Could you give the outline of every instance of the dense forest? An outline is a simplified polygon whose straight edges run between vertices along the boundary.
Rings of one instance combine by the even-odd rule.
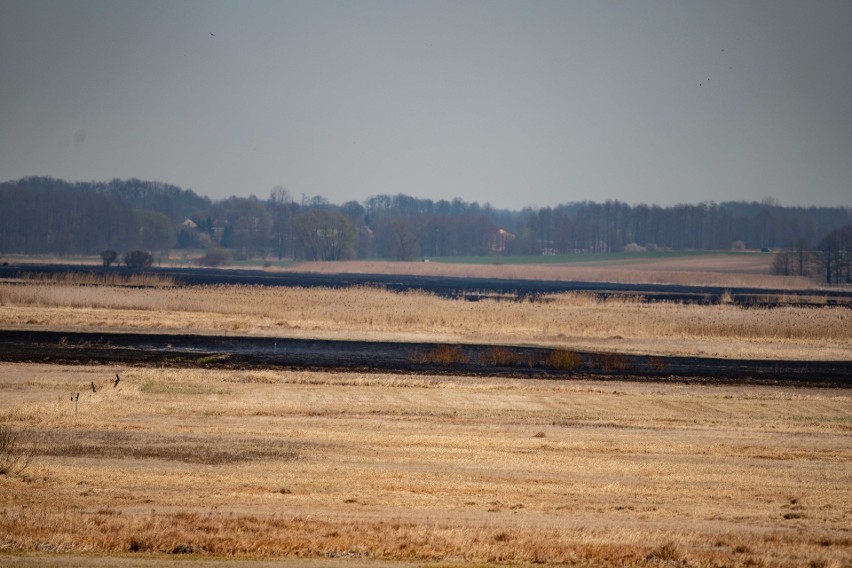
[[[473,202],[420,199],[400,194],[373,196],[362,203],[351,201],[337,206],[320,197],[295,199],[282,187],[273,188],[268,199],[232,197],[217,202],[176,186],[137,179],[71,183],[48,177],[30,177],[0,184],[0,254],[24,253],[95,254],[105,251],[204,249],[203,262],[213,265],[232,259],[259,257],[329,260],[359,258],[410,260],[429,257],[500,255],[517,256],[577,254],[653,250],[699,250],[764,249],[782,251],[773,269],[782,274],[804,274],[814,270],[815,259],[821,259],[820,272],[833,282],[847,282],[850,278],[848,249],[852,248],[852,207],[784,207],[773,201],[686,204],[667,207],[617,202],[570,202],[554,207],[508,211]]]

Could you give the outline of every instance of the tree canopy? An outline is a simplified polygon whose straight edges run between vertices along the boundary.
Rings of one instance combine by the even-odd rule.
[[[507,211],[458,199],[433,201],[400,194],[373,196],[361,203],[352,201],[337,206],[318,196],[294,200],[283,186],[274,187],[268,199],[232,197],[215,202],[174,185],[138,180],[74,183],[52,178],[32,177],[0,184],[0,253],[96,254],[101,251],[164,250],[175,248],[225,249],[216,258],[278,257],[329,260],[352,258],[380,258],[411,260],[423,257],[600,253],[645,250],[724,250],[733,248],[782,249],[790,253],[772,268],[780,273],[803,273],[814,268],[802,260],[816,254],[826,257],[820,268],[832,283],[849,277],[845,263],[848,237],[843,228],[852,224],[852,207],[784,207],[773,201],[684,204],[667,207],[645,204],[631,205],[617,201],[593,202],[568,202],[558,206]]]

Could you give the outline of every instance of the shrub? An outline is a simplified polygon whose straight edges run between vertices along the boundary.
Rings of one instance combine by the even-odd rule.
[[[109,267],[116,261],[118,257],[118,253],[113,250],[104,250],[100,252],[104,268],[105,267]]]
[[[122,260],[127,267],[134,270],[150,267],[153,263],[153,256],[149,252],[141,250],[136,250],[124,254]]]
[[[0,423],[0,475],[12,475],[22,473],[29,465],[32,459],[34,452],[34,448],[30,447],[25,447],[21,442],[20,435],[8,426]]]
[[[512,350],[505,347],[494,347],[485,352],[481,355],[480,360],[483,364],[490,365],[508,367],[514,366],[518,363],[516,353]]]
[[[429,362],[443,365],[460,364],[465,364],[469,362],[467,357],[461,347],[448,345],[438,345],[429,358]]]
[[[572,370],[576,368],[579,362],[577,354],[572,351],[562,349],[564,350],[554,350],[549,354],[547,362],[548,367],[561,370]]]

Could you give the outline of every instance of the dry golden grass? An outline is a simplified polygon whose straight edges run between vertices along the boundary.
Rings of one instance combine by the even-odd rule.
[[[746,309],[730,305],[707,306],[651,303],[621,299],[602,301],[587,295],[571,293],[552,296],[545,302],[466,301],[445,299],[421,292],[394,293],[371,286],[354,289],[284,288],[249,286],[161,287],[137,288],[67,284],[63,282],[0,282],[0,328],[105,329],[301,337],[448,342],[455,341],[543,345],[561,348],[669,355],[674,354],[750,358],[844,360],[852,359],[852,310],[840,307],[806,308],[790,306],[768,309]]]
[[[288,372],[202,371],[0,364],[0,421],[38,440],[39,454],[23,476],[0,476],[0,555],[22,552],[230,557],[358,558],[453,563],[535,562],[627,566],[848,566],[852,547],[852,470],[852,395],[844,390],[539,381]],[[81,391],[77,414],[68,395]],[[115,371],[123,376],[118,389],[109,383]]]
[[[32,273],[23,273],[19,281],[54,284],[105,286],[160,287],[170,287],[176,285],[173,277],[155,274],[137,273],[126,274],[117,272],[111,272],[103,274],[99,274],[76,272],[64,272],[54,274]]]
[[[562,264],[495,264],[474,264],[427,262],[351,261],[329,262],[303,262],[284,269],[271,269],[293,272],[387,274],[408,274],[430,276],[470,277],[598,282],[667,284],[732,287],[750,287],[768,289],[812,289],[818,287],[818,283],[810,278],[770,275],[770,266],[774,255],[754,253],[750,254],[705,254],[694,256],[652,259],[633,259],[578,261]]]

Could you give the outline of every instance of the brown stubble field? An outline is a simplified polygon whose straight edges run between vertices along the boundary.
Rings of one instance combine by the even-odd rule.
[[[495,562],[641,566],[848,566],[852,544],[852,394],[843,390],[545,381],[261,371],[206,371],[2,364],[1,420],[37,444],[35,460],[21,475],[0,476],[0,553],[116,554],[116,562],[142,557],[282,557],[342,558],[455,563]],[[81,391],[77,414],[68,395]],[[114,371],[123,377],[118,387],[111,387]]]
[[[457,565],[547,564],[581,566],[852,566],[852,394],[849,390],[618,382],[517,380],[496,378],[44,365],[4,363],[0,365],[0,421],[33,447],[33,461],[23,473],[0,476],[0,566],[166,565],[172,561],[232,562],[259,567],[282,557],[290,565],[328,562],[350,566]],[[578,293],[553,296],[543,303],[447,300],[420,293],[397,294],[374,288],[349,290],[174,286],[173,281],[78,281],[73,279],[0,282],[0,327],[10,329],[117,330],[274,336],[527,344],[636,353],[710,355],[777,359],[852,360],[852,320],[847,307],[744,309],[730,305],[698,306],[598,300]],[[713,284],[737,285],[717,266]],[[742,267],[731,268],[743,282],[752,278]],[[76,414],[70,394],[81,392]],[[123,381],[112,388],[116,371]]]

